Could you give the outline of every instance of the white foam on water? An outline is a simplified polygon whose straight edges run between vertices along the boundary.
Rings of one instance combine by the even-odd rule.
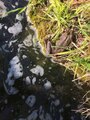
[[[43,109],[42,110],[42,106],[40,106],[39,115],[40,120],[52,120],[52,118],[50,114],[49,113],[45,113]]]
[[[44,71],[43,67],[42,67],[39,65],[35,66],[37,67],[31,69],[30,71],[35,74],[38,75],[43,76],[44,75]]]
[[[7,82],[9,86],[13,86],[15,81],[13,80],[7,79],[6,84]]]
[[[12,94],[13,94],[13,95],[18,93],[18,90],[14,87],[10,86],[9,93],[8,91],[9,95]]]
[[[9,27],[5,26],[3,27],[6,29]]]
[[[33,95],[29,95],[31,96],[28,96],[25,102],[28,106],[33,107],[36,101],[36,97]]]
[[[18,52],[20,52],[20,50],[25,48],[25,46],[21,43],[22,44],[18,44]]]
[[[29,76],[27,76],[25,82],[26,82],[26,86],[27,85],[31,84],[31,80]]]
[[[59,99],[56,99],[54,102],[55,106],[58,106],[60,103]]]
[[[53,69],[51,68],[53,67],[49,67],[49,70]]]
[[[11,68],[11,72],[13,72],[14,78],[17,79],[23,76],[22,67],[23,66],[19,63],[17,63],[17,64],[12,66]]]
[[[18,56],[15,56],[15,58],[14,56],[10,62],[11,67],[12,66],[18,63],[19,62],[21,61],[19,60]]]
[[[40,120],[44,120],[44,111],[42,107],[43,106],[40,106],[39,111],[39,116]]]
[[[35,110],[27,117],[27,120],[37,120],[38,114],[37,112],[39,111]]]
[[[7,52],[11,52],[7,49],[7,44],[5,44],[1,46],[3,50],[3,51]]]
[[[22,26],[21,22],[18,22],[16,23],[12,26],[8,28],[8,32],[13,34],[13,36],[15,36],[19,34],[21,31],[22,33]]]
[[[11,67],[9,71],[13,74],[15,79],[17,79],[23,76],[23,71],[22,73],[23,68],[18,57],[19,56],[15,56],[10,62]]]
[[[28,57],[25,55],[23,55],[22,58],[25,59]]]
[[[13,43],[15,43],[17,40],[18,39],[11,41],[10,40],[8,46],[11,47]]]
[[[52,120],[52,118],[50,114],[49,113],[45,113],[42,107],[43,106],[40,106],[39,111],[39,119],[42,120]]]
[[[0,29],[2,29],[3,25],[3,24],[0,23]]]
[[[15,2],[15,5],[18,6],[18,2]]]
[[[31,34],[29,35],[25,38],[23,42],[25,46],[29,47],[32,46],[32,35]]]
[[[4,87],[6,92],[7,92],[8,95],[12,95],[13,93],[13,95],[18,93],[18,91],[15,87],[9,86],[9,88],[7,87],[5,83],[4,82]]]
[[[6,16],[6,11],[7,13],[6,9],[6,5],[5,7],[4,2],[0,1],[0,18],[2,18]]]
[[[51,82],[47,80],[45,84],[44,83],[44,87],[47,91],[48,90],[52,87]]]
[[[35,52],[37,55],[39,54],[36,49]]]
[[[12,5],[11,5],[14,9],[16,6]]]
[[[7,79],[5,81],[6,84],[4,85],[6,90],[8,94],[15,94],[19,91],[14,87],[13,86],[14,84],[16,79],[17,79],[23,76],[23,68],[21,64],[18,56],[14,56],[16,57],[13,57],[9,63],[10,67],[8,70]]]
[[[38,60],[41,58],[37,57],[35,58]]]
[[[36,77],[35,76],[32,80],[32,84],[34,85],[36,81]]]
[[[52,118],[50,114],[48,113],[46,113],[45,118],[45,120],[52,120]]]
[[[16,17],[16,19],[20,21],[24,18],[23,15],[19,14],[17,14]]]

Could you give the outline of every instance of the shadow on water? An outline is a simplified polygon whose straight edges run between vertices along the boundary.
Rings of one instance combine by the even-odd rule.
[[[77,89],[77,87],[72,83],[73,75],[71,71],[66,71],[65,73],[65,68],[53,62],[50,58],[45,58],[40,51],[40,47],[37,41],[34,45],[32,40],[35,38],[35,32],[30,23],[27,23],[25,13],[23,13],[19,16],[17,16],[17,13],[13,13],[3,18],[0,18],[0,120],[86,120],[85,117],[81,116],[73,111],[71,111],[77,109],[77,107],[79,103],[79,98],[83,95],[84,91],[82,90]],[[25,6],[28,3],[24,0],[2,0],[8,11],[12,9]],[[12,61],[16,62],[13,60],[17,60],[16,64],[14,63],[11,64],[11,60]],[[19,71],[19,70],[20,65],[22,69],[22,71]],[[16,79],[15,76],[19,76],[19,75],[22,75]],[[14,29],[10,28],[14,25]],[[15,90],[11,89],[15,88]]]

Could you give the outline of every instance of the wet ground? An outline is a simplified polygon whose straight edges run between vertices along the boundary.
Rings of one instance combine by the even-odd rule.
[[[26,19],[25,13],[20,14],[14,13],[10,14],[6,17],[4,13],[11,10],[16,8],[25,6],[28,2],[25,0],[4,0],[0,1],[0,8],[4,15],[0,14],[0,120],[86,120],[84,116],[82,116],[74,111],[75,110],[76,110],[79,104],[79,101],[84,92],[84,90],[80,90],[72,83],[73,75],[69,70],[65,72],[65,68],[53,62],[50,58],[46,58],[46,57],[42,55],[40,48],[39,43],[35,41],[36,36],[35,29],[36,28],[33,28],[32,24],[28,23]]]

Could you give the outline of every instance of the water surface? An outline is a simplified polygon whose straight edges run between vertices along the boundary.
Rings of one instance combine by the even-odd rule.
[[[28,23],[26,19],[25,13],[23,13],[19,15],[16,14],[18,13],[13,13],[3,18],[0,18],[0,120],[86,120],[84,116],[82,116],[74,111],[73,110],[77,109],[78,105],[79,105],[79,101],[84,92],[83,90],[80,90],[72,83],[73,75],[71,71],[66,71],[65,73],[65,68],[53,62],[51,58],[48,58],[42,55],[39,44],[35,40],[36,35],[35,28],[33,28],[32,24]],[[2,0],[6,8],[3,8],[7,11],[21,7],[25,6],[28,2],[24,0]]]

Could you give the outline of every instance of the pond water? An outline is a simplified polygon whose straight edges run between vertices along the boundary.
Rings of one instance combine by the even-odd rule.
[[[79,104],[79,100],[85,91],[77,89],[77,87],[72,83],[73,75],[69,70],[65,72],[65,68],[52,61],[53,60],[42,55],[40,48],[39,43],[35,41],[36,35],[35,28],[33,28],[32,24],[28,23],[26,19],[25,13],[20,14],[14,13],[7,15],[9,16],[4,16],[4,11],[5,12],[20,7],[22,7],[26,5],[28,0],[1,0],[0,3],[0,8],[3,13],[3,15],[0,12],[0,120],[86,120],[85,117],[75,112]]]

